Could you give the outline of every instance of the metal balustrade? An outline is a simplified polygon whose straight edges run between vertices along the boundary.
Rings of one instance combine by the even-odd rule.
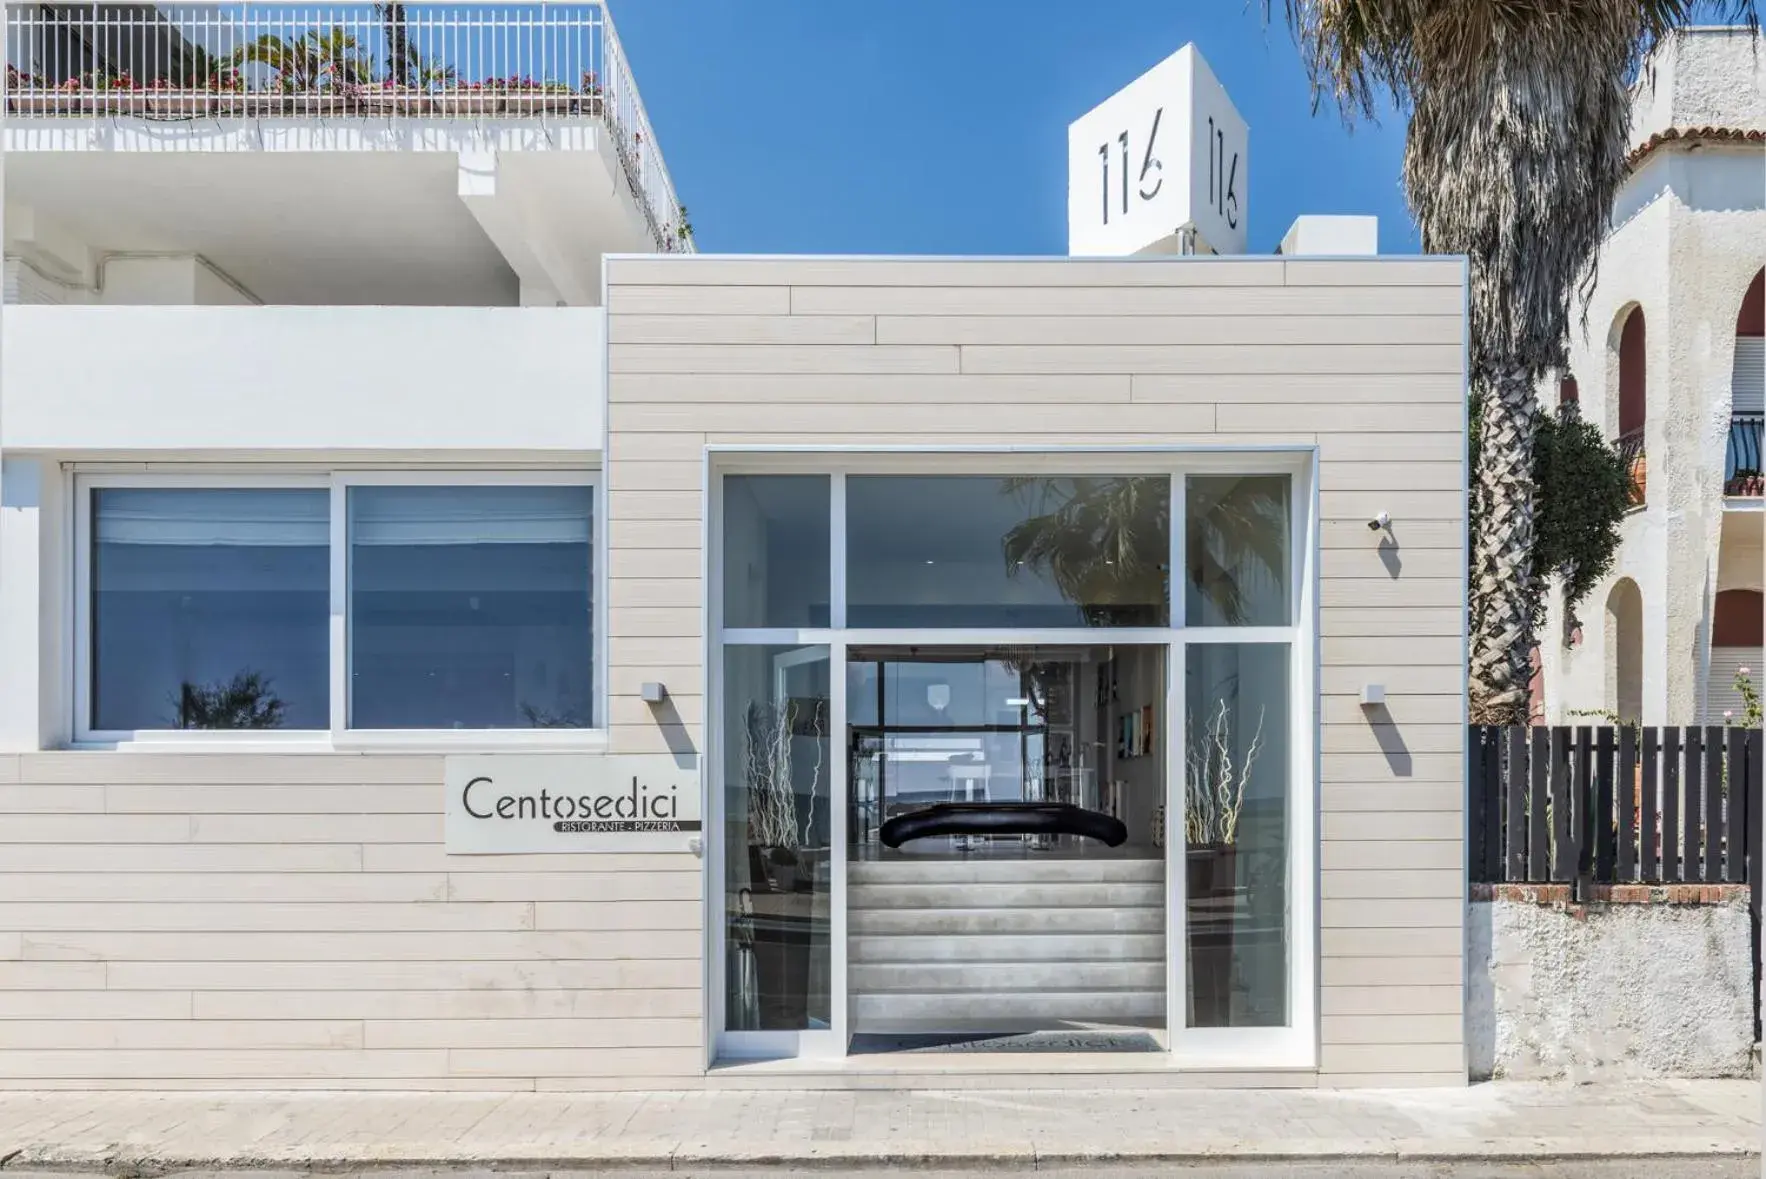
[[[1640,427],[1620,436],[1613,444],[1624,462],[1630,477],[1630,507],[1637,508],[1645,506],[1647,487],[1647,457],[1645,449],[1645,430]]]
[[[1762,433],[1766,423],[1766,414],[1754,413],[1736,413],[1732,415],[1727,441],[1724,492],[1725,496],[1760,496],[1766,488],[1766,476],[1762,470]]]
[[[428,119],[457,120],[592,119],[602,122],[661,251],[691,251],[691,234],[610,16],[602,3],[372,3],[70,4],[0,0],[5,12],[5,97],[9,116],[22,119],[123,118],[169,122],[233,119]]]

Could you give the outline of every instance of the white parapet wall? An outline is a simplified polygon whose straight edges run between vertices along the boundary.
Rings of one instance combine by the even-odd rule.
[[[383,451],[401,455],[515,452],[533,455],[591,455],[600,452],[604,311],[590,307],[414,307],[14,306],[6,308],[0,448],[63,458],[111,458],[150,454],[160,459],[197,460],[214,456]]]
[[[1748,888],[1740,885],[1621,886],[1597,888],[1595,901],[1572,903],[1568,885],[1475,885],[1468,921],[1467,1058],[1472,1078],[1587,1081],[1637,1078],[1749,1076],[1753,1069],[1754,1021]]]

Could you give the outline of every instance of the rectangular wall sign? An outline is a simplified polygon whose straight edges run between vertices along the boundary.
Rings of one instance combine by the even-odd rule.
[[[450,854],[686,851],[701,832],[700,785],[697,758],[666,755],[518,754],[473,754],[445,758],[445,847]]]

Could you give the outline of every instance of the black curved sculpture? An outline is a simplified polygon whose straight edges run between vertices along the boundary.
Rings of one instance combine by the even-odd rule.
[[[896,850],[905,842],[929,837],[963,835],[1075,835],[1097,840],[1113,848],[1127,841],[1126,824],[1112,816],[1065,803],[1011,803],[953,802],[940,803],[893,817],[882,824],[878,835],[885,846]]]

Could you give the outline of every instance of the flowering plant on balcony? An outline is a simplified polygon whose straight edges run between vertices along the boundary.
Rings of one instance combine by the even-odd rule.
[[[213,93],[235,94],[246,92],[247,84],[237,67],[225,67],[210,74],[204,82],[204,88]]]

